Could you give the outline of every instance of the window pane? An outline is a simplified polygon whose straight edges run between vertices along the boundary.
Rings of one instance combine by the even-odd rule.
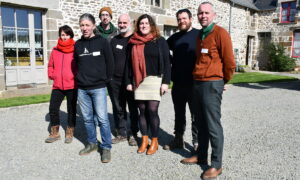
[[[282,3],[282,7],[283,9],[287,9],[289,5],[289,3]]]
[[[2,22],[3,26],[8,26],[13,27],[15,26],[14,15],[14,9],[12,8],[3,7],[1,8],[2,16]]]
[[[282,16],[282,21],[288,21],[287,16]]]
[[[288,11],[289,10],[282,10],[282,16],[286,16]]]
[[[30,66],[30,52],[29,48],[19,48],[18,51],[19,66]]]
[[[294,48],[300,48],[300,41],[294,41]]]
[[[35,29],[42,29],[42,13],[38,11],[35,11],[33,12],[34,16],[34,25]]]
[[[160,0],[155,0],[155,6],[160,7]]]
[[[294,22],[295,20],[295,16],[293,15],[292,14],[289,18],[289,22]]]
[[[300,49],[294,49],[294,51],[293,55],[296,56],[300,56]]]
[[[295,32],[294,35],[295,40],[296,39],[300,39],[300,32]]]
[[[291,8],[296,9],[296,2],[291,2]]]
[[[17,30],[18,42],[18,47],[23,48],[28,48],[29,46],[29,30],[27,29],[19,29]]]
[[[35,47],[37,48],[41,48],[42,46],[42,30],[35,30]]]
[[[4,60],[5,66],[17,66],[17,61],[16,48],[4,48]]]
[[[15,28],[8,27],[4,27],[3,30],[3,37],[4,47],[11,47],[15,48],[17,47],[16,40],[15,32]]]
[[[17,22],[17,27],[24,28],[28,28],[28,14],[27,10],[16,9],[18,10],[16,10]]]
[[[41,66],[44,65],[43,54],[43,49],[41,48],[37,49],[35,51],[36,60],[36,64],[37,66]]]

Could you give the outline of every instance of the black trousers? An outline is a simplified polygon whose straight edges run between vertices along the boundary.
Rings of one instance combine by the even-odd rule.
[[[192,99],[192,92],[193,90],[192,85],[188,86],[184,85],[181,85],[174,83],[172,87],[172,91],[171,91],[174,108],[175,114],[175,121],[174,134],[176,135],[180,135],[180,136],[184,134],[186,127],[186,104],[188,103],[189,108],[191,115],[192,129],[191,127],[192,133],[192,140],[193,144],[197,143],[198,141],[198,131],[194,116],[194,113],[192,112],[193,108]]]
[[[128,108],[129,110],[131,123],[130,124],[132,135],[136,135],[137,134],[139,130],[138,125],[138,120],[139,118],[138,113],[138,109],[135,101],[133,92],[131,92],[127,91],[125,85],[122,80],[117,80],[113,79],[108,85],[108,90],[110,98],[112,103],[113,109],[113,115],[114,119],[115,127],[118,132],[119,135],[123,136],[127,136],[127,120],[126,103],[128,104]]]
[[[49,110],[50,120],[50,125],[53,126],[60,125],[59,112],[61,104],[65,96],[67,99],[67,104],[68,118],[67,122],[69,127],[75,127],[76,123],[76,115],[77,95],[77,89],[64,90],[54,89],[53,88],[51,95]]]
[[[222,97],[224,86],[224,80],[218,81],[208,81],[204,82],[200,81],[194,81],[193,96],[195,111],[195,118],[197,122],[198,126],[198,140],[199,144],[198,153],[198,158],[201,160],[206,160],[208,157],[208,146],[210,141],[212,151],[211,156],[211,167],[218,169],[222,167],[222,159],[224,142],[223,129],[221,123],[221,105]]]

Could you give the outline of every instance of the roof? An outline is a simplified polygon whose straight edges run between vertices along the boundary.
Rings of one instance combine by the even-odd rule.
[[[277,8],[277,1],[279,0],[229,0],[233,3],[242,6],[258,11],[269,10],[273,10]]]

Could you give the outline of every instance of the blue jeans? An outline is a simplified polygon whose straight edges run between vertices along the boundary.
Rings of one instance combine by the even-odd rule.
[[[82,89],[78,89],[78,101],[83,117],[85,126],[87,133],[87,139],[88,143],[97,143],[96,127],[98,124],[100,128],[101,140],[100,148],[105,149],[111,149],[111,134],[110,123],[108,118],[107,107],[107,103],[106,88],[101,88],[97,89],[87,90]]]

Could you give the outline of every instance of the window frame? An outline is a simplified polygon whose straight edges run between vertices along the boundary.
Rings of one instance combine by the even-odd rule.
[[[295,45],[295,41],[299,41],[300,43],[300,38],[299,36],[299,40],[298,38],[297,40],[295,34],[298,33],[299,33],[300,36],[300,33],[300,29],[298,29],[293,32],[292,43],[292,57],[295,58],[299,58],[300,57],[300,53],[298,56],[296,56],[294,50],[295,50],[294,43]],[[300,46],[299,48],[295,48],[298,49],[300,50]]]
[[[291,9],[292,9],[291,7],[292,3],[295,3],[296,7],[295,5],[295,9],[297,12],[297,1],[286,1],[288,2],[283,2],[281,3],[280,12],[280,23],[294,23],[295,21],[296,13],[294,16],[294,21],[290,21],[291,13]],[[284,15],[288,18],[287,19],[286,21],[281,20],[283,19],[283,10],[286,8],[283,8],[283,4],[288,4],[287,13],[287,15]]]

